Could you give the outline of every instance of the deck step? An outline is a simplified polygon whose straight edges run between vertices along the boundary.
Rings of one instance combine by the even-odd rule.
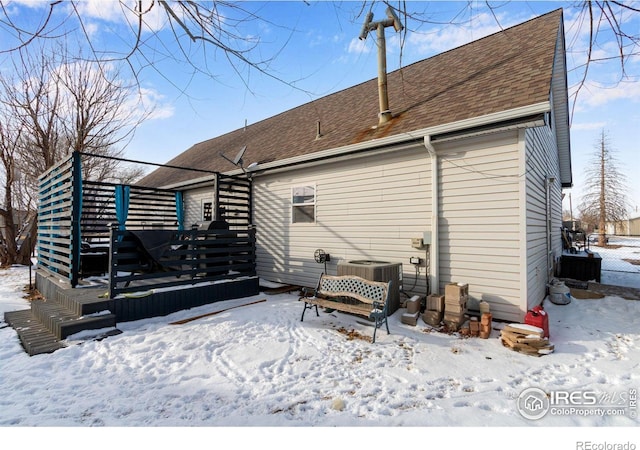
[[[78,316],[83,316],[102,312],[106,310],[114,313],[114,308],[115,300],[103,297],[106,292],[104,288],[89,287],[91,288],[76,288],[62,289],[58,290],[55,299],[56,302],[73,312]]]
[[[92,330],[115,327],[116,325],[116,319],[115,315],[109,312],[101,313],[96,315],[80,316],[63,306],[55,302],[44,300],[36,300],[31,302],[31,311],[34,317],[38,320],[56,337],[61,340],[65,339],[69,336],[85,330]]]
[[[12,327],[16,330],[19,339],[24,349],[31,356],[46,353],[51,353],[57,350],[65,347],[64,343],[59,339],[38,320],[34,316],[30,310],[22,310],[18,311],[6,312],[3,319]]]
[[[34,300],[30,301],[30,309],[5,313],[4,318],[8,325],[14,328],[23,347],[30,356],[45,353],[51,353],[72,344],[67,338],[82,332],[82,336],[78,336],[78,341],[101,339],[121,332],[116,329],[116,317],[114,300],[105,297],[105,288],[100,286],[79,288],[73,289],[55,282],[49,278],[36,276],[40,283],[39,289],[44,295],[43,299]]]

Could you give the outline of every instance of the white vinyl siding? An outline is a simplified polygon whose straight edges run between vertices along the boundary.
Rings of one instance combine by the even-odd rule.
[[[202,212],[203,203],[208,202],[212,203],[212,212],[215,211],[214,186],[207,187],[189,190],[184,192],[185,222],[185,229],[190,229],[192,225],[198,223],[198,224],[203,222]]]
[[[335,275],[338,261],[364,259],[403,264],[405,290],[416,284],[414,291],[425,295],[425,267],[421,268],[419,278],[415,281],[415,270],[409,263],[409,257],[416,256],[426,259],[425,252],[411,248],[411,239],[423,236],[424,231],[430,231],[430,197],[431,173],[428,155],[424,146],[418,145],[414,149],[358,158],[258,177],[254,181],[254,215],[257,228],[257,247],[258,275],[268,280],[313,287],[325,266],[315,262],[313,256],[316,249],[320,248],[330,255],[331,261],[327,263],[327,272]],[[304,185],[316,185],[316,222],[312,224],[291,224],[291,187]]]
[[[439,224],[440,292],[444,294],[444,284],[451,282],[460,282],[469,284],[470,309],[478,309],[477,302],[484,300],[489,301],[493,315],[506,320],[520,320],[519,313],[521,309],[521,221],[520,192],[524,178],[520,170],[518,131],[513,131],[486,136],[435,144],[439,157],[440,196]]]
[[[525,134],[526,150],[527,182],[526,196],[527,250],[527,308],[537,305],[545,298],[548,280],[547,269],[548,264],[547,255],[548,230],[547,225],[547,201],[551,206],[551,255],[555,263],[562,253],[562,244],[560,231],[562,216],[562,191],[560,183],[558,156],[552,131],[547,127],[540,127],[527,130]],[[550,188],[547,192],[547,181],[549,177],[555,178],[555,182],[550,184]]]
[[[368,260],[403,263],[403,290],[409,295],[426,294],[426,268],[422,264],[417,275],[409,261],[412,256],[428,260],[427,252],[411,247],[411,239],[432,231],[431,157],[423,145],[417,145],[367,156],[350,156],[343,159],[255,176],[253,188],[254,222],[257,229],[257,273],[262,279],[295,285],[314,286],[325,267],[314,260],[315,249],[323,249],[331,258],[327,265],[327,273],[335,275],[339,261]],[[547,236],[545,190],[547,176],[556,176],[556,183],[551,186],[549,201],[552,206],[551,246],[554,257],[560,256],[561,193],[557,156],[551,130],[547,126],[534,129],[509,131],[434,143],[438,156],[439,207],[438,216],[439,236],[434,236],[434,243],[439,246],[439,286],[430,286],[430,292],[444,293],[444,285],[449,282],[469,283],[470,309],[476,309],[480,300],[489,301],[494,318],[521,321],[526,310],[544,298],[547,280],[546,273]],[[292,223],[292,188],[298,186],[315,186],[315,223]],[[213,188],[188,192],[187,221],[192,220],[189,212],[196,204],[200,215],[200,201],[213,193]]]

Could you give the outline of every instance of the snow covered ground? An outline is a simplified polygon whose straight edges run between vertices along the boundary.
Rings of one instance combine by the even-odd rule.
[[[264,295],[222,302],[153,319],[117,324],[122,333],[97,342],[74,335],[68,347],[51,354],[28,357],[21,347],[15,331],[0,320],[0,443],[12,439],[38,439],[57,448],[82,445],[97,448],[130,447],[132,438],[149,448],[175,448],[193,443],[212,448],[225,439],[236,445],[318,448],[356,444],[369,447],[400,445],[493,448],[541,449],[613,449],[612,444],[627,445],[627,449],[640,448],[635,396],[640,385],[640,302],[613,296],[589,300],[574,299],[567,306],[545,302],[555,352],[541,357],[526,356],[503,347],[498,336],[503,324],[495,322],[491,339],[468,338],[436,332],[420,320],[416,327],[400,323],[401,309],[390,318],[391,335],[379,331],[375,345],[357,337],[371,336],[373,329],[355,317],[339,313],[307,314],[301,323],[302,305],[294,294]],[[0,319],[5,311],[29,308],[22,289],[29,281],[27,267],[0,270]],[[544,418],[529,419],[525,395],[535,395],[538,388],[551,397]],[[263,299],[267,301],[234,309],[177,326],[170,322]],[[625,282],[640,288],[639,276],[627,276]]]
[[[628,237],[610,236],[609,241],[610,247],[600,247],[595,244],[590,244],[590,250],[598,254],[602,259],[602,283],[619,286],[626,286],[633,287],[637,285],[640,278],[640,238],[634,237]]]

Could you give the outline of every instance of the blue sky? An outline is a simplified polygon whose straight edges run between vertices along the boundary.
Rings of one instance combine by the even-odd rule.
[[[286,2],[242,2],[241,7],[255,12],[262,20],[250,21],[237,28],[238,34],[260,43],[250,52],[251,59],[269,59],[268,76],[240,65],[232,66],[221,52],[208,51],[204,56],[194,47],[190,47],[199,63],[205,63],[214,77],[194,73],[191,66],[168,55],[179,55],[180,51],[160,19],[155,24],[149,14],[151,30],[142,35],[149,56],[156,64],[140,71],[138,77],[148,102],[155,105],[154,116],[138,127],[124,154],[130,159],[164,163],[196,143],[229,132],[312,100],[377,77],[377,57],[373,35],[364,41],[358,39],[365,12],[372,10],[375,21],[385,17],[385,4],[378,2],[364,4],[359,1],[335,2],[291,1]],[[485,2],[408,1],[405,6],[412,14],[435,23],[407,20],[405,35],[395,33],[391,27],[387,29],[387,63],[389,71],[464,44],[560,7],[564,9],[569,84],[573,93],[585,59],[587,28],[579,20],[575,2],[529,1],[510,1],[490,2],[491,12]],[[574,187],[570,192],[575,213],[584,184],[584,170],[592,160],[596,142],[602,130],[607,133],[621,172],[626,175],[630,204],[640,210],[640,157],[637,153],[640,129],[640,56],[625,61],[628,79],[619,84],[620,64],[618,59],[606,60],[591,67],[590,76],[579,94],[571,120],[571,137]],[[98,49],[119,49],[131,34],[125,22],[119,3],[113,0],[91,1],[79,2],[78,9],[85,19],[85,29]],[[12,14],[33,20],[44,12],[49,2],[34,0],[23,0],[10,3]],[[616,48],[612,40],[603,40],[595,50],[594,57],[605,58],[615,54]],[[640,13],[620,19],[636,34],[640,33],[640,18]],[[640,9],[640,2],[626,2]],[[401,35],[405,39],[401,50],[400,42]],[[244,158],[250,160],[250,148]],[[188,47],[187,39],[180,41]],[[238,149],[229,149],[230,155]]]

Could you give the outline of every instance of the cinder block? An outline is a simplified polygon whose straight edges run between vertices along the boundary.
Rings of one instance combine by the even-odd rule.
[[[464,313],[456,314],[449,313],[445,311],[443,319],[443,323],[446,325],[448,329],[452,331],[456,331],[460,328],[462,324],[464,324],[467,319],[466,315]]]
[[[441,311],[427,310],[422,314],[423,321],[429,325],[434,326],[434,327],[439,326],[442,320],[443,314]]]
[[[432,294],[427,297],[426,308],[427,310],[443,312],[445,304],[445,295]]]
[[[415,313],[403,313],[401,317],[401,321],[402,323],[414,326],[418,325],[417,324],[417,320],[420,314],[419,311]]]
[[[458,314],[463,314],[467,312],[467,304],[468,303],[465,302],[461,303],[445,303],[445,314],[447,313]]]
[[[446,326],[449,331],[458,331],[462,324],[458,321],[443,320],[444,325]]]
[[[468,291],[468,284],[456,283],[450,283],[445,286],[445,303],[466,303],[469,294]]]
[[[452,312],[445,310],[444,316],[444,320],[449,321],[455,321],[460,322],[460,325],[465,319],[465,313],[463,312]]]
[[[406,305],[407,313],[412,314],[419,313],[421,304],[420,297],[416,296],[408,300],[407,299]]]

